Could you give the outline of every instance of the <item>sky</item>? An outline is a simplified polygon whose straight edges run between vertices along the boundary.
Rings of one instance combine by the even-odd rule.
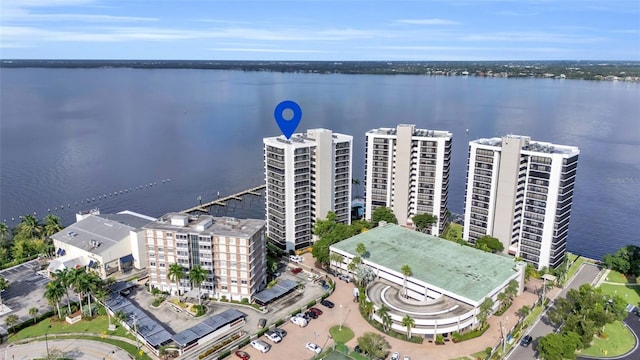
[[[112,59],[205,60],[356,60],[431,61],[502,60],[640,60],[640,0],[398,0],[394,1],[354,0],[227,1],[214,0],[1,0],[0,5],[0,59]]]

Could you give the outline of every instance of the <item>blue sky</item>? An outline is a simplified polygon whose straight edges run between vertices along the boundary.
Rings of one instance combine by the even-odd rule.
[[[0,57],[4,59],[134,59],[257,60],[554,60],[562,59],[640,60],[640,0],[509,0],[495,1],[473,0],[412,0],[384,1],[368,0],[319,1],[307,0],[285,1],[157,0],[3,0],[0,5]]]

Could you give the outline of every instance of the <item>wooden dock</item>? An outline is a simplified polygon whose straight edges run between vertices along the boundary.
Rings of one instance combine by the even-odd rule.
[[[181,211],[181,213],[185,213],[200,212],[208,213],[210,208],[213,206],[226,206],[227,201],[232,200],[236,200],[241,201],[243,196],[247,195],[262,196],[261,191],[265,189],[266,185],[263,184],[246,190],[241,191],[231,195],[216,199],[216,200],[201,204],[197,206]]]

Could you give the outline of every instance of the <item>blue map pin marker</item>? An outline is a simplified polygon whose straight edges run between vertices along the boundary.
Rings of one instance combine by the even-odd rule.
[[[296,102],[289,100],[285,100],[277,105],[274,111],[274,117],[276,122],[283,134],[288,140],[291,136],[294,133],[300,122],[302,117],[302,112],[300,106]],[[291,119],[285,119],[283,115],[284,111],[288,109],[291,110],[293,115]]]

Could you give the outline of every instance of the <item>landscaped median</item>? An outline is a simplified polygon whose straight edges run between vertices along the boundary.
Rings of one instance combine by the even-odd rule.
[[[108,325],[108,321],[107,316],[102,315],[89,320],[84,319],[74,324],[69,324],[63,321],[59,321],[54,317],[44,319],[38,323],[25,328],[10,336],[8,342],[17,344],[26,343],[32,341],[44,341],[46,336],[49,340],[58,339],[82,339],[96,341],[110,344],[123,349],[136,359],[150,360],[150,357],[136,348],[135,342],[135,338],[128,333],[124,328],[120,326],[113,332],[107,331]],[[116,319],[111,318],[112,323],[116,323]]]

